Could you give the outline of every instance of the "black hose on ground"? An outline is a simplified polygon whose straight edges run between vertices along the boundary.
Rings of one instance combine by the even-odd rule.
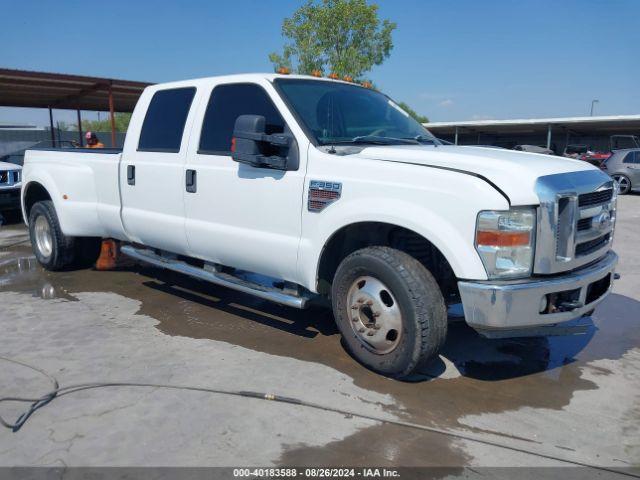
[[[17,433],[37,410],[47,405],[56,398],[86,390],[113,387],[132,387],[157,388],[192,391],[265,400],[294,405],[340,414],[350,418],[358,418],[401,427],[413,429],[473,442],[569,464],[627,476],[640,479],[640,476],[630,472],[604,467],[533,451],[511,445],[485,439],[469,434],[463,434],[429,426],[398,420],[383,418],[310,402],[295,398],[260,392],[236,390],[229,390],[195,386],[152,383],[128,382],[100,382],[70,385],[65,387],[60,387],[57,379],[45,371],[39,368],[20,361],[0,356],[0,360],[22,366],[40,373],[48,378],[54,387],[51,391],[38,398],[14,397],[0,397],[0,403],[7,402],[14,402],[31,403],[31,405],[14,423],[10,423],[0,416],[0,424]]]

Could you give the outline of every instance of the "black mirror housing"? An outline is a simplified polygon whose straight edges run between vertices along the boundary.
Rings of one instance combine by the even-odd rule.
[[[240,115],[235,121],[232,143],[232,159],[238,162],[261,168],[269,168],[281,170],[297,169],[297,149],[291,147],[294,142],[293,136],[289,133],[273,134],[266,134],[266,121],[264,116],[258,115]],[[295,169],[289,160],[295,149]]]

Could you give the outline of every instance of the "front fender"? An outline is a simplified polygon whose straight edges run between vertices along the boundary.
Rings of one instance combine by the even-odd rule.
[[[420,235],[429,241],[440,251],[450,264],[456,276],[460,278],[486,279],[486,272],[473,244],[474,240],[477,209],[459,209],[456,215],[447,214],[414,202],[397,199],[367,197],[339,203],[316,215],[315,232],[309,237],[302,239],[300,247],[300,264],[304,270],[300,272],[305,280],[305,287],[315,291],[318,268],[324,247],[335,233],[347,226],[362,222],[381,222],[405,228]]]

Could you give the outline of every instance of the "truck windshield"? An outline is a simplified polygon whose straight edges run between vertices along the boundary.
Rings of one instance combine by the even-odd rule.
[[[275,83],[280,92],[318,144],[323,145],[352,144],[441,144],[436,138],[394,102],[381,93],[358,86],[344,83],[316,80],[294,79],[277,79]]]

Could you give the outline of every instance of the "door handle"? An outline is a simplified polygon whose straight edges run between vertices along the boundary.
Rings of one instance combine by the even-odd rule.
[[[128,165],[127,168],[127,183],[130,185],[135,185],[135,165]]]
[[[190,193],[195,193],[197,190],[197,174],[196,170],[188,169],[186,171],[186,191]]]

